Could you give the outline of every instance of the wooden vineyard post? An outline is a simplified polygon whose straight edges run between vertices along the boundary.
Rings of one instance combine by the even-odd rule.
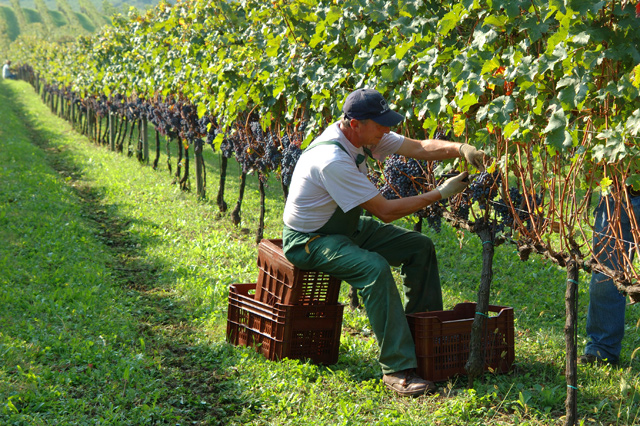
[[[255,241],[258,245],[263,238],[264,234],[264,217],[266,212],[265,203],[265,188],[263,180],[261,178],[260,174],[257,174],[259,186],[260,200],[260,211],[258,228],[256,232],[256,239]]]
[[[473,385],[474,379],[482,374],[484,365],[484,349],[482,346],[482,334],[486,327],[491,283],[493,274],[492,267],[494,251],[492,232],[489,226],[484,224],[477,230],[477,235],[482,241],[482,257],[483,261],[481,279],[478,291],[478,298],[474,320],[472,325],[469,348],[469,357],[465,367],[468,374],[469,384],[470,389]]]
[[[220,171],[220,179],[218,192],[216,201],[219,211],[223,213],[227,211],[228,206],[224,200],[224,192],[226,180],[226,173],[228,161],[227,157],[225,157],[221,152],[220,156],[221,160]]]
[[[71,123],[73,128],[76,128],[76,114],[75,98],[73,95],[70,102],[70,117]]]
[[[205,196],[204,178],[203,161],[203,141],[199,139],[195,141],[194,148],[195,162],[196,184],[196,190],[198,198],[204,198]]]
[[[565,426],[572,426],[576,424],[577,418],[577,319],[578,297],[578,288],[579,268],[576,260],[572,259],[567,265],[567,280],[565,298],[566,319],[565,326],[566,360],[566,371],[567,393],[565,404],[566,413]]]
[[[114,122],[114,118],[113,113],[109,112],[108,114],[109,136],[109,146],[111,151],[115,151],[115,139]]]
[[[143,161],[145,164],[149,164],[149,143],[147,131],[148,127],[148,122],[146,118],[142,118],[141,121],[140,125],[142,133],[143,156]]]

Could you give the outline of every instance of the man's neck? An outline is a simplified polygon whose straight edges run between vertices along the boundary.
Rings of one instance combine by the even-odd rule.
[[[359,142],[359,138],[357,132],[356,132],[350,127],[345,127],[342,122],[340,122],[339,127],[342,132],[346,138],[351,144],[357,148],[359,148],[362,146]]]

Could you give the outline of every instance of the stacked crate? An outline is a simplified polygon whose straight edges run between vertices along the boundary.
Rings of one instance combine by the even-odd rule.
[[[232,344],[252,347],[272,361],[284,358],[299,359],[308,359],[317,364],[330,364],[337,363],[344,305],[337,303],[341,280],[317,271],[301,270],[294,266],[284,257],[281,240],[262,240],[258,247],[258,261],[259,272],[257,284],[235,284],[230,286],[227,331],[227,340]]]

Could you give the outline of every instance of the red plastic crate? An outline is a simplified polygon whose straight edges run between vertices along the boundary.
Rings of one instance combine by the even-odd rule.
[[[310,270],[302,270],[296,267],[287,260],[282,251],[282,240],[278,239],[271,240],[263,239],[258,246],[258,262],[259,272],[256,290],[256,300],[260,301],[272,306],[278,303],[287,305],[334,304],[338,302],[341,280],[322,272]]]
[[[253,347],[268,359],[279,360],[284,358],[297,359],[308,359],[317,364],[332,364],[337,363],[344,306],[340,304],[330,305],[279,305],[271,306],[256,300],[251,293],[256,288],[256,284],[235,284],[230,286],[227,329],[227,341],[234,345]]]
[[[463,303],[456,305],[452,311],[439,311],[411,314],[406,315],[414,339],[418,364],[417,373],[425,379],[433,381],[444,381],[455,375],[466,375],[465,366],[469,356],[471,329],[476,310],[476,303]],[[514,341],[513,308],[490,305],[489,312],[498,314],[487,319],[487,325],[482,337],[482,344],[485,360],[484,371],[491,370],[495,372],[507,372],[514,361]]]

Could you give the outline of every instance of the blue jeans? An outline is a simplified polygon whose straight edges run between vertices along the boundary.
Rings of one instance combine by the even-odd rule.
[[[626,297],[620,293],[610,277],[597,271],[592,274],[589,290],[590,298],[587,316],[586,330],[589,340],[585,349],[585,353],[613,363],[618,363],[621,350],[621,343],[624,336]],[[595,221],[593,242],[595,255],[603,265],[615,270],[621,267],[612,239],[608,235],[610,234],[608,208],[614,215],[615,202],[607,197],[602,197],[595,211]],[[620,218],[622,237],[627,254],[633,243],[628,206],[621,207]],[[632,197],[630,201],[637,221],[640,222],[640,197]]]

